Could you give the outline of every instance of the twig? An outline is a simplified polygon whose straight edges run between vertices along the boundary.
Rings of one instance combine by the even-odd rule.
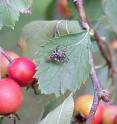
[[[109,95],[107,91],[103,90],[102,85],[101,87],[101,83],[97,76],[95,68],[93,61],[93,57],[91,51],[89,51],[89,61],[91,65],[91,71],[90,75],[92,82],[95,93],[94,91],[94,97],[92,106],[90,112],[89,116],[86,122],[86,124],[91,124],[92,121],[96,111],[99,103],[101,99],[105,102],[109,102]]]
[[[89,62],[91,66],[91,74],[90,72],[91,79],[94,83],[93,84],[94,90],[97,92],[101,91],[102,89],[101,83],[98,78],[96,73],[95,66],[93,62],[93,57],[91,51],[89,51]]]
[[[12,63],[12,61],[10,57],[5,53],[4,49],[0,47],[0,54],[1,54],[10,62],[8,63]]]
[[[2,64],[2,59],[1,61],[2,57],[1,59],[2,55],[7,59],[9,63],[12,63],[12,59],[7,55],[2,47],[0,47],[0,79],[2,79],[2,66],[1,68]]]
[[[92,82],[94,90],[94,97],[92,106],[88,117],[86,121],[86,124],[91,124],[96,111],[99,103],[101,99],[105,102],[109,102],[109,95],[107,91],[103,90],[103,89],[101,85],[100,81],[96,73],[95,66],[94,66],[92,53],[93,52],[89,51],[89,61],[91,65],[91,71],[90,75]],[[86,17],[84,8],[83,4],[83,0],[73,0],[74,3],[79,14],[81,23],[84,29],[88,30],[89,31],[91,29],[93,29],[91,24],[89,22]],[[102,55],[106,61],[109,67],[112,67],[112,61],[108,58],[107,58],[104,48],[102,47],[102,43],[101,39],[95,30],[94,31],[94,36],[96,40]]]
[[[113,63],[112,52],[110,47],[109,44],[102,39],[101,38],[96,31],[89,20],[88,21],[89,26],[90,24],[90,28],[92,28],[94,32],[94,37],[98,46],[101,53],[107,64],[109,68],[112,72],[112,73],[116,73],[115,67],[114,67]],[[109,53],[106,53],[107,52]]]
[[[106,62],[107,67],[108,65],[108,79],[110,84],[109,88],[111,96],[111,100],[113,101],[115,89],[115,82],[114,77],[117,72],[115,67],[113,63],[113,59],[111,47],[110,48],[109,44],[102,39],[101,38],[96,31],[89,20],[87,20],[88,23],[93,30],[94,32],[94,37],[99,48],[100,52],[102,56],[105,60]],[[111,78],[111,82],[110,80]]]
[[[85,13],[83,4],[83,0],[73,0],[74,3],[79,14],[82,27],[87,30],[91,29],[90,28],[88,22],[87,24],[87,19]]]
[[[104,58],[108,66],[111,71],[112,75],[113,74],[116,72],[115,68],[113,64],[112,53],[111,49],[108,44],[108,43],[102,40],[96,31],[91,23],[87,18],[85,14],[85,12],[83,4],[83,0],[73,0],[74,3],[79,14],[80,18],[81,24],[83,27],[83,28],[87,30],[92,29],[94,34],[94,37],[100,50],[101,54]],[[106,47],[106,49],[108,52],[108,57],[107,55],[104,47]]]

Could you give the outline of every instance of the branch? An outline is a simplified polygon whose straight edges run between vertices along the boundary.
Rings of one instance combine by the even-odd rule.
[[[82,27],[87,30],[91,29],[90,28],[88,22],[87,24],[87,19],[85,13],[83,4],[83,0],[73,0],[74,3],[79,14]]]
[[[92,106],[88,117],[86,121],[86,124],[91,124],[96,111],[99,103],[101,99],[105,102],[109,102],[109,95],[107,91],[103,90],[102,86],[101,85],[100,81],[96,73],[95,67],[93,61],[93,56],[91,51],[89,51],[89,61],[91,65],[91,71],[90,76],[92,81],[94,92],[94,97]],[[91,29],[93,29],[93,27],[87,19],[85,13],[84,7],[83,4],[83,0],[73,0],[74,3],[79,14],[80,18],[81,24],[85,30],[86,29],[88,32]],[[95,30],[93,30],[94,34],[94,36],[98,45],[99,48],[102,55],[106,61],[109,67],[112,68],[112,64],[113,65],[109,58],[107,58],[105,51],[102,45],[102,41],[101,39]],[[110,51],[109,52],[110,54]]]
[[[114,75],[115,71],[116,72],[115,68],[113,64],[112,53],[111,49],[108,44],[108,43],[102,40],[96,31],[91,23],[87,18],[85,12],[83,4],[83,0],[73,0],[74,3],[78,12],[80,17],[80,21],[83,28],[87,30],[92,29],[94,34],[95,35],[93,35],[95,39],[101,53],[101,54],[105,60],[108,66],[111,71],[111,75]],[[105,50],[105,49],[106,48],[108,52],[108,57]]]
[[[93,62],[93,57],[91,51],[89,51],[89,61],[91,65],[91,71],[90,75],[92,82],[94,90],[94,97],[92,106],[87,120],[86,123],[87,124],[91,124],[96,111],[99,103],[101,99],[105,102],[109,102],[109,95],[107,91],[103,90],[102,85],[101,87],[101,83],[97,76],[94,63]]]
[[[105,60],[107,65],[108,65],[109,69],[111,70],[112,74],[116,73],[116,72],[115,68],[113,64],[112,51],[108,43],[103,40],[98,34],[93,26],[89,20],[87,20],[87,22],[89,25],[92,30],[93,28],[94,36],[95,40],[98,46],[101,53],[101,54]],[[106,53],[107,51],[108,53],[109,54]]]
[[[105,60],[108,67],[108,81],[110,84],[108,87],[108,88],[110,91],[111,96],[111,100],[112,102],[115,95],[115,82],[114,78],[116,73],[117,73],[116,69],[113,63],[112,49],[111,48],[108,43],[101,38],[98,34],[93,26],[89,20],[87,20],[88,25],[89,23],[90,28],[92,28],[94,33],[94,36],[92,37],[94,37],[99,49],[102,56]]]
[[[93,56],[90,50],[89,52],[89,62],[91,66],[91,74],[90,72],[91,79],[93,83],[94,90],[97,92],[102,90],[101,82],[99,80],[96,73],[95,66],[93,62]]]

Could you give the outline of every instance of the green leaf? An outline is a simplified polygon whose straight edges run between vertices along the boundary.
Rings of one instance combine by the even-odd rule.
[[[31,8],[31,0],[3,0],[1,1],[0,2],[0,29],[4,26],[9,26],[7,27],[13,28],[15,26],[15,22],[18,21],[20,13],[31,13],[30,6]]]
[[[78,33],[82,31],[80,24],[79,25],[78,21],[71,21],[61,20],[58,20],[54,21],[34,21],[28,24],[24,27],[20,38],[19,43],[20,44],[22,45],[23,43],[26,44],[27,48],[28,49],[23,50],[22,53],[25,56],[33,57],[35,52],[37,51],[42,44],[48,41],[48,40],[53,38],[53,31],[55,27],[57,24],[58,22],[59,26],[58,24],[58,29],[60,33],[61,36],[67,34],[66,27],[66,25],[68,29],[70,34],[74,33]]]
[[[74,108],[74,104],[73,97],[72,96],[68,96],[70,97],[66,98],[64,102],[59,106],[51,112],[40,122],[37,124],[70,124],[72,117]]]
[[[73,91],[80,88],[81,84],[85,82],[87,79],[89,75],[90,71],[90,67],[88,55],[90,46],[90,42],[89,33],[87,32],[84,32],[80,33],[68,35],[53,39],[49,41],[41,47],[40,47],[36,56],[37,64],[38,66],[36,75],[38,79],[39,77],[39,87],[42,93],[47,94],[55,93],[57,95],[64,94],[64,92],[68,90]],[[56,64],[51,62],[47,62],[45,58],[49,55],[51,51],[55,50],[58,45],[67,51],[65,52],[68,58],[69,59],[67,63],[61,64]]]
[[[104,0],[103,5],[104,11],[106,15],[107,19],[110,24],[111,28],[112,26],[113,31],[117,32],[117,1],[115,0]]]
[[[45,105],[44,109],[45,107],[44,112],[42,118],[46,117],[48,113],[54,109],[63,102],[68,95],[68,93],[64,95],[62,95],[59,97],[53,97],[53,99],[49,100],[49,102]]]

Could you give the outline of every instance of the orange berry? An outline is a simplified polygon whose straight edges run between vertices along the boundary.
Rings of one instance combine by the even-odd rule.
[[[93,102],[93,96],[91,95],[87,95],[89,94],[78,97],[75,101],[75,113],[81,113],[79,114],[83,115],[83,117],[87,118],[90,112],[91,107]],[[104,106],[103,102],[100,102],[96,111],[92,124],[100,124],[102,121],[102,117],[105,106]]]

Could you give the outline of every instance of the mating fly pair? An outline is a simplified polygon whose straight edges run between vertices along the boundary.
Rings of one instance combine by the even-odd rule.
[[[54,49],[56,50],[51,51],[50,55],[47,57],[46,56],[46,61],[50,62],[59,63],[57,64],[62,64],[67,63],[69,59],[66,54],[66,50],[64,49],[65,50],[60,49],[60,46],[58,46]]]

